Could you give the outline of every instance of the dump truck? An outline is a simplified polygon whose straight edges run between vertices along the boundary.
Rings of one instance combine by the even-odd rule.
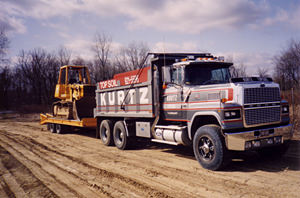
[[[90,75],[87,66],[66,65],[61,67],[59,73],[58,82],[55,88],[55,92],[54,97],[58,99],[58,101],[54,102],[51,108],[52,114],[40,114],[40,124],[47,124],[47,128],[53,133],[64,133],[72,127],[90,128],[95,129],[97,125],[96,119],[93,116],[93,109],[96,105],[95,100],[95,92],[96,86],[91,83]]]
[[[230,69],[233,63],[224,61],[224,57],[215,57],[208,53],[152,53],[149,66],[145,66],[139,69],[115,75],[112,79],[98,82],[96,86],[96,105],[94,109],[94,116],[97,121],[97,133],[104,145],[109,146],[114,145],[119,149],[123,150],[134,144],[140,138],[146,138],[153,141],[170,144],[192,146],[195,157],[202,167],[212,170],[221,169],[229,161],[231,151],[243,151],[256,150],[260,153],[282,155],[287,148],[293,132],[289,116],[289,103],[281,98],[279,85],[268,78],[253,77],[243,78],[231,78]]]

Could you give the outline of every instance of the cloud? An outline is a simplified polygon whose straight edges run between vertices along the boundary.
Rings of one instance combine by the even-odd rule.
[[[276,15],[272,17],[268,17],[264,19],[263,24],[268,26],[283,22],[285,22],[289,21],[290,16],[289,15],[287,11],[282,9],[281,9],[277,11]]]
[[[1,13],[0,11],[0,27],[4,27],[7,31],[7,32],[11,32],[24,33],[26,32],[26,28],[23,24],[23,20],[15,17],[9,17],[4,14],[6,13]]]
[[[252,1],[238,0],[232,0],[225,3],[221,0],[207,1],[187,0],[183,1],[179,0],[168,0],[162,7],[151,12],[146,12],[142,9],[128,9],[127,11],[132,19],[128,24],[130,28],[134,29],[142,27],[148,27],[165,31],[173,31],[185,33],[198,33],[205,30],[212,29],[226,29],[239,28],[256,22],[261,17],[264,10],[264,6],[260,4],[256,4]]]
[[[184,42],[180,44],[178,43],[172,43],[158,42],[153,45],[152,50],[154,52],[164,52],[168,53],[173,52],[196,52],[197,50],[197,44],[193,42]]]
[[[294,28],[300,28],[300,5],[295,5],[297,6],[293,6],[290,10],[286,10],[281,8],[275,8],[277,9],[269,10],[274,13],[276,14],[270,14],[269,16],[265,17],[262,23],[262,25],[267,26],[272,26],[280,24],[283,24],[288,25]]]
[[[6,27],[8,31],[16,32],[18,33],[22,33],[26,32],[26,28],[24,24],[24,20],[29,17],[40,20],[44,20],[56,16],[69,17],[75,12],[80,10],[80,4],[76,3],[78,1],[72,0],[61,1],[59,0],[48,0],[43,1],[31,0],[1,0],[0,5],[0,24]]]
[[[84,13],[104,17],[122,17],[129,29],[133,30],[145,28],[151,28],[160,31],[171,31],[184,33],[197,34],[203,31],[212,29],[227,30],[246,27],[260,27],[269,26],[284,22],[296,27],[300,27],[300,7],[298,4],[291,12],[281,8],[276,8],[266,1],[259,2],[252,0],[229,0],[225,2],[221,0],[200,1],[200,0],[138,0],[76,0],[45,0],[41,1],[35,0],[2,0],[0,3],[0,22],[8,24],[8,26],[20,33],[24,32],[26,29],[23,24],[24,18],[29,17],[40,20],[45,20],[54,17],[71,17],[76,14]]]
[[[225,57],[225,61],[229,61],[234,63],[235,65],[240,66],[242,65],[245,66],[247,74],[251,76],[252,75],[257,75],[258,73],[258,69],[261,68],[267,68],[268,72],[269,75],[272,76],[274,68],[273,61],[273,55],[269,53],[251,52],[253,53],[233,52],[227,52],[223,53],[220,53],[214,54],[218,56],[223,56]]]
[[[92,42],[87,40],[81,39],[73,39],[71,40],[66,42],[63,46],[70,50],[71,50],[72,56],[75,57],[79,56],[80,57],[88,60],[92,60],[92,59],[94,55],[91,50]]]
[[[290,23],[294,26],[298,28],[300,28],[300,19],[299,21],[300,17],[300,4],[292,13],[290,19],[291,17]]]
[[[65,38],[68,38],[68,40],[63,46],[70,50],[71,50],[72,55],[73,59],[75,57],[80,57],[86,60],[93,60],[95,53],[92,51],[93,41],[82,39],[80,38],[76,39],[72,38],[67,35],[65,35]],[[111,53],[117,52],[122,46],[123,45],[117,42],[112,42],[110,48]],[[113,56],[116,54],[112,54]]]
[[[167,0],[163,1],[157,0],[125,0],[121,1],[117,0],[83,0],[46,0],[42,1],[32,0],[3,0],[0,4],[0,11],[9,17],[13,17],[21,23],[23,17],[31,17],[36,19],[43,20],[53,17],[70,17],[74,14],[82,12],[92,14],[108,17],[120,16],[126,19],[127,23],[127,27],[133,30],[141,28],[152,28],[161,31],[173,31],[185,33],[197,33],[209,29],[227,29],[238,28],[256,23],[262,16],[262,14],[265,10],[265,5],[256,3],[250,0],[228,0],[225,4],[223,0],[198,1],[200,0]]]

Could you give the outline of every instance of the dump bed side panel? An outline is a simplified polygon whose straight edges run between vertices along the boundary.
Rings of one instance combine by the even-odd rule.
[[[96,117],[100,116],[111,117],[143,117],[147,118],[154,117],[153,112],[152,80],[151,67],[146,67],[140,72],[137,70],[115,75],[113,79],[105,81],[100,82],[97,84],[96,97],[96,107],[94,110],[94,116]]]

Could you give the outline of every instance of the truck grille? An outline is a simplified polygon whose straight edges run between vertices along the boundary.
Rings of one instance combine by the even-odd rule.
[[[280,107],[271,107],[269,108],[248,109],[245,109],[245,120],[247,125],[259,125],[264,123],[268,123],[279,122],[280,120]]]
[[[244,104],[258,103],[271,102],[280,101],[280,95],[279,88],[273,87],[266,87],[262,88],[248,88],[244,89]]]
[[[273,87],[264,87],[260,88],[248,88],[244,89],[244,105],[245,103],[244,109],[245,123],[247,126],[262,125],[277,122],[281,121],[280,120],[280,110],[281,112],[280,103],[280,95],[279,88]]]

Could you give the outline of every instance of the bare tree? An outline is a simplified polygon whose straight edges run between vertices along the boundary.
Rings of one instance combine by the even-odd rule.
[[[237,66],[235,65],[231,66],[230,69],[231,75],[233,78],[242,77],[246,77],[247,75],[246,69],[243,63],[241,63],[241,64]]]
[[[0,96],[0,108],[8,108],[8,93],[11,86],[12,78],[11,70],[9,64],[9,60],[7,57],[7,55],[9,47],[10,42],[8,37],[6,33],[6,30],[3,25],[1,28],[0,26]]]
[[[118,54],[115,58],[115,65],[117,66],[117,70],[121,71],[125,71],[132,70],[139,68],[143,63],[145,58],[146,58],[147,54],[150,50],[147,44],[143,42],[139,42],[133,41],[128,46],[121,48],[119,53]]]
[[[0,74],[0,95],[1,93],[0,100],[0,108],[4,109],[8,109],[10,107],[9,100],[9,91],[11,87],[12,81],[12,74],[10,68],[7,66],[6,66],[2,68]]]
[[[111,77],[109,72],[110,62],[110,58],[112,38],[109,36],[103,33],[97,33],[95,34],[94,43],[91,49],[94,51],[95,55],[94,68],[92,69],[94,73],[93,78],[97,81],[107,79]]]
[[[58,50],[57,54],[59,63],[61,66],[70,64],[71,60],[71,51],[64,47],[60,47]]]
[[[53,53],[49,53],[41,48],[37,48],[29,51],[21,51],[18,57],[18,61],[16,64],[16,71],[19,73],[18,76],[20,79],[18,83],[18,88],[23,90],[24,92],[28,93],[28,103],[35,104],[50,104],[53,99],[55,85],[57,82],[57,76],[60,65],[56,55]]]
[[[300,83],[300,42],[297,42],[293,40],[292,39],[289,43],[287,48],[283,50],[280,54],[274,57],[275,71],[274,80],[281,84],[281,88],[284,90],[288,90],[294,87],[298,87],[299,89]]]
[[[257,75],[258,73],[259,77],[270,77],[268,73],[268,68],[264,67],[259,67],[257,70]]]
[[[9,62],[7,56],[6,58],[8,51],[10,42],[8,37],[7,34],[6,30],[4,26],[1,26],[0,29],[0,66],[6,66],[8,63]]]
[[[72,64],[75,65],[85,65],[86,63],[86,59],[85,61],[82,57],[78,56],[76,58],[72,60]]]

